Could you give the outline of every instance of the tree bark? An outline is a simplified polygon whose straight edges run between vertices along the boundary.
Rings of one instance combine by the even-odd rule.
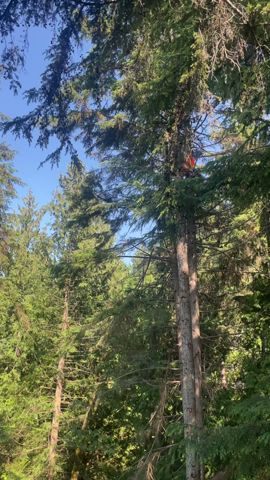
[[[199,473],[198,462],[196,456],[196,450],[194,442],[194,437],[196,429],[196,410],[195,387],[195,376],[193,350],[192,327],[189,279],[188,252],[187,239],[187,221],[184,215],[180,215],[178,226],[178,236],[176,244],[177,274],[177,287],[176,300],[177,298],[176,312],[178,319],[178,341],[180,348],[180,352],[182,372],[182,398],[184,425],[184,430],[186,442],[186,480],[199,480]]]
[[[229,480],[230,476],[230,472],[228,471],[221,471],[214,475],[211,480]]]
[[[191,320],[192,326],[192,341],[193,349],[194,371],[195,379],[194,383],[195,387],[196,426],[199,437],[203,426],[202,388],[202,372],[201,349],[200,320],[198,289],[197,260],[197,249],[196,226],[194,212],[190,211],[187,222],[188,222],[187,231],[188,229],[188,257],[189,277],[190,299]],[[200,480],[204,480],[204,467],[201,461],[200,466],[200,474],[199,476]]]
[[[55,476],[56,458],[56,453],[59,435],[60,422],[62,402],[62,398],[64,385],[64,377],[65,359],[65,355],[62,355],[59,360],[58,365],[57,376],[57,380],[54,399],[54,404],[51,431],[49,445],[48,468],[48,480],[53,480]],[[67,286],[65,289],[64,307],[62,325],[62,333],[68,329],[69,323],[68,315],[69,311],[69,292]]]

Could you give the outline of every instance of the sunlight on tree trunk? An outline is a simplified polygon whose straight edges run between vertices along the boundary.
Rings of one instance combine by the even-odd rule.
[[[198,463],[196,457],[196,452],[194,444],[194,437],[196,426],[196,410],[195,387],[195,377],[193,353],[192,327],[190,301],[189,282],[188,254],[187,249],[187,225],[186,218],[182,215],[179,221],[179,233],[176,247],[176,251],[178,272],[178,291],[177,298],[179,303],[177,307],[177,311],[179,315],[179,324],[181,347],[182,387],[182,398],[184,425],[186,444],[186,480],[198,480]]]
[[[197,262],[197,253],[196,248],[197,244],[196,233],[196,226],[194,214],[192,210],[188,217],[188,227],[187,225],[188,233],[188,252],[189,274],[190,300],[192,331],[193,355],[194,361],[195,389],[196,419],[196,424],[197,432],[199,436],[203,427],[202,387],[202,375],[201,352],[200,321],[199,301],[198,294]],[[204,480],[204,467],[202,463],[200,466],[200,480]]]
[[[52,423],[50,439],[49,448],[49,453],[48,462],[49,466],[48,471],[48,479],[51,480],[55,478],[56,458],[56,453],[59,435],[60,422],[62,402],[62,398],[64,385],[64,377],[65,359],[65,355],[62,355],[59,360],[58,366],[57,381],[54,400],[53,416]],[[66,285],[65,291],[64,306],[62,326],[62,334],[68,329],[69,323],[68,313],[69,311],[69,291]]]

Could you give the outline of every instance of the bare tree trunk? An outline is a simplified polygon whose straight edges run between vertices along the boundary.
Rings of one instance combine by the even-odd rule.
[[[200,323],[200,313],[199,308],[198,287],[197,264],[197,249],[196,226],[194,212],[190,211],[188,218],[188,252],[189,274],[190,300],[192,331],[193,356],[194,362],[195,386],[196,423],[197,431],[199,436],[203,426],[202,388],[202,371],[201,348]],[[200,468],[200,480],[204,480],[204,467],[201,461]]]
[[[226,367],[224,362],[222,362],[221,369],[221,381],[222,387],[223,389],[227,389],[228,388],[227,379],[227,374]]]
[[[266,264],[266,268],[269,274],[270,272],[270,199],[268,198],[266,199],[265,199],[263,208],[261,214],[260,220],[261,228],[262,233],[265,235],[267,248],[267,252],[268,258]]]
[[[195,388],[195,377],[193,351],[192,326],[190,298],[189,275],[187,240],[187,223],[186,218],[182,215],[179,220],[179,224],[178,237],[176,245],[177,271],[177,280],[178,280],[176,297],[177,301],[176,309],[176,313],[178,317],[178,342],[180,345],[180,351],[182,371],[182,399],[185,437],[186,441],[186,480],[199,480],[199,470],[196,455],[196,450],[193,437],[196,429],[196,411]]]
[[[58,442],[59,434],[60,421],[64,380],[65,357],[63,354],[60,358],[58,363],[57,378],[54,400],[53,416],[51,430],[49,445],[48,468],[48,480],[52,480],[55,476],[56,456],[56,451]],[[62,325],[62,332],[67,331],[69,324],[68,316],[69,306],[69,292],[66,286],[65,291],[64,307]]]

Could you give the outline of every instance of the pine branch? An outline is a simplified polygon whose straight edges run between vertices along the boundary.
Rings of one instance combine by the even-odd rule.
[[[0,14],[0,22],[1,22],[8,16],[10,12],[12,7],[15,6],[15,8],[18,4],[18,0],[10,0],[10,1],[2,14],[1,16]]]
[[[225,3],[235,12],[242,18],[246,21],[245,22],[247,21],[247,16],[246,12],[241,11],[238,7],[231,2],[231,0],[225,0]]]

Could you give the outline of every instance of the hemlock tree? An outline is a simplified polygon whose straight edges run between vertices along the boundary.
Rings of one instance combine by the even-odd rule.
[[[60,141],[60,149],[50,159],[57,162],[61,148],[67,147],[75,155],[71,140],[74,129],[81,128],[83,141],[88,150],[98,149],[110,164],[109,169],[115,183],[120,180],[122,193],[115,187],[113,194],[123,212],[146,223],[153,222],[152,244],[168,245],[173,259],[172,276],[175,275],[176,306],[179,328],[179,342],[183,372],[182,392],[184,421],[186,429],[186,479],[203,478],[203,472],[196,451],[196,434],[201,427],[198,303],[196,289],[196,220],[207,189],[215,197],[218,188],[224,189],[224,194],[231,198],[234,184],[251,185],[258,179],[256,192],[251,189],[252,196],[265,192],[264,162],[267,158],[269,91],[268,87],[269,35],[266,25],[270,15],[266,2],[240,2],[236,5],[230,1],[207,2],[201,1],[174,3],[162,0],[155,4],[151,1],[139,2],[85,2],[53,3],[37,10],[34,5],[23,2],[9,3],[1,18],[5,36],[14,29],[14,14],[21,12],[28,22],[45,23],[45,14],[49,20],[60,19],[62,29],[51,51],[51,62],[43,76],[41,89],[29,91],[29,98],[39,102],[39,106],[24,119],[17,119],[6,126],[17,133],[21,132],[30,139],[33,126],[40,125],[39,145],[46,146],[51,135],[56,134]],[[203,178],[185,179],[181,168],[186,158],[197,146],[204,149],[210,137],[211,128],[209,116],[211,112],[222,119],[221,139],[217,139],[222,153],[209,180]],[[71,69],[71,43],[79,40],[83,34],[91,38],[92,51],[80,64]],[[222,136],[230,134],[230,151],[223,152]],[[238,175],[244,166],[246,174],[243,178]],[[12,72],[7,64],[7,72]]]
[[[18,214],[12,215],[9,225],[8,260],[4,275],[1,278],[1,375],[1,473],[4,478],[42,478],[46,469],[47,438],[49,430],[53,371],[55,354],[55,346],[57,342],[57,324],[59,312],[59,295],[56,284],[51,274],[51,243],[44,232],[40,231],[40,220],[42,216],[36,209],[33,197],[29,194]]]
[[[95,343],[102,342],[102,337],[106,336],[106,328],[110,328],[107,319],[102,326],[101,319],[109,300],[110,280],[115,271],[121,270],[121,263],[112,255],[112,233],[108,220],[108,205],[98,196],[102,191],[96,173],[86,173],[82,164],[71,164],[66,175],[60,178],[61,190],[57,193],[51,208],[54,217],[53,228],[57,260],[55,272],[64,297],[64,312],[62,326],[62,352],[59,358],[53,417],[50,440],[49,465],[49,478],[56,478],[58,469],[63,464],[65,469],[71,469],[72,478],[78,478],[83,448],[76,447],[76,440],[80,445],[80,437],[87,428],[95,409],[97,398],[98,375],[96,363],[99,357],[99,349],[95,347]],[[66,443],[71,455],[59,461],[61,465],[57,465],[56,451],[62,451],[58,444],[60,439],[61,446]],[[75,439],[69,434],[74,431]],[[79,416],[77,420],[73,418],[75,414]],[[80,419],[83,415],[83,420],[80,426]]]
[[[153,434],[153,444],[151,449],[159,447],[162,453],[162,441],[163,415],[166,400],[169,396],[178,398],[170,380],[174,369],[175,353],[168,353],[174,329],[170,321],[171,311],[170,302],[164,295],[164,282],[161,288],[158,272],[143,271],[140,265],[131,272],[116,258],[112,248],[112,237],[108,222],[112,204],[103,200],[106,196],[99,184],[97,174],[84,172],[81,167],[71,166],[66,176],[61,178],[61,192],[57,195],[52,207],[55,217],[54,228],[58,261],[56,271],[62,287],[69,281],[69,322],[66,341],[63,345],[65,352],[61,380],[61,400],[57,418],[58,446],[58,461],[50,475],[70,475],[74,479],[89,475],[93,478],[115,478],[121,475],[127,478],[134,473],[134,463],[139,462],[138,477],[153,469],[159,457],[157,452],[147,451]],[[147,425],[152,412],[158,409],[151,423],[151,428]],[[141,274],[145,278],[146,286],[141,285]],[[145,255],[142,261],[150,262]],[[162,275],[169,275],[166,268]],[[169,296],[169,284],[166,292]]]
[[[259,387],[260,380],[268,370],[265,360],[264,345],[268,342],[265,327],[268,322],[267,315],[268,301],[262,302],[265,285],[268,281],[265,273],[267,266],[267,245],[265,233],[260,230],[257,212],[262,206],[256,203],[253,208],[240,213],[228,203],[215,214],[218,219],[218,235],[215,231],[216,225],[212,218],[208,229],[206,251],[202,258],[201,276],[202,307],[205,312],[204,333],[205,340],[204,363],[207,375],[206,390],[210,399],[207,408],[208,429],[204,444],[206,455],[210,455],[212,465],[219,464],[222,469],[227,470],[227,478],[261,478],[268,475],[268,467],[264,462],[264,445],[268,442],[269,428],[266,412],[268,403],[264,388]],[[215,418],[219,418],[218,426],[211,421]],[[254,301],[258,309],[255,314]]]
[[[15,174],[15,171],[12,165],[12,161],[14,156],[13,152],[4,144],[0,144],[0,262],[1,274],[4,274],[7,259],[8,251],[8,236],[9,222],[8,222],[10,202],[16,195],[16,185],[19,185],[21,182]]]

